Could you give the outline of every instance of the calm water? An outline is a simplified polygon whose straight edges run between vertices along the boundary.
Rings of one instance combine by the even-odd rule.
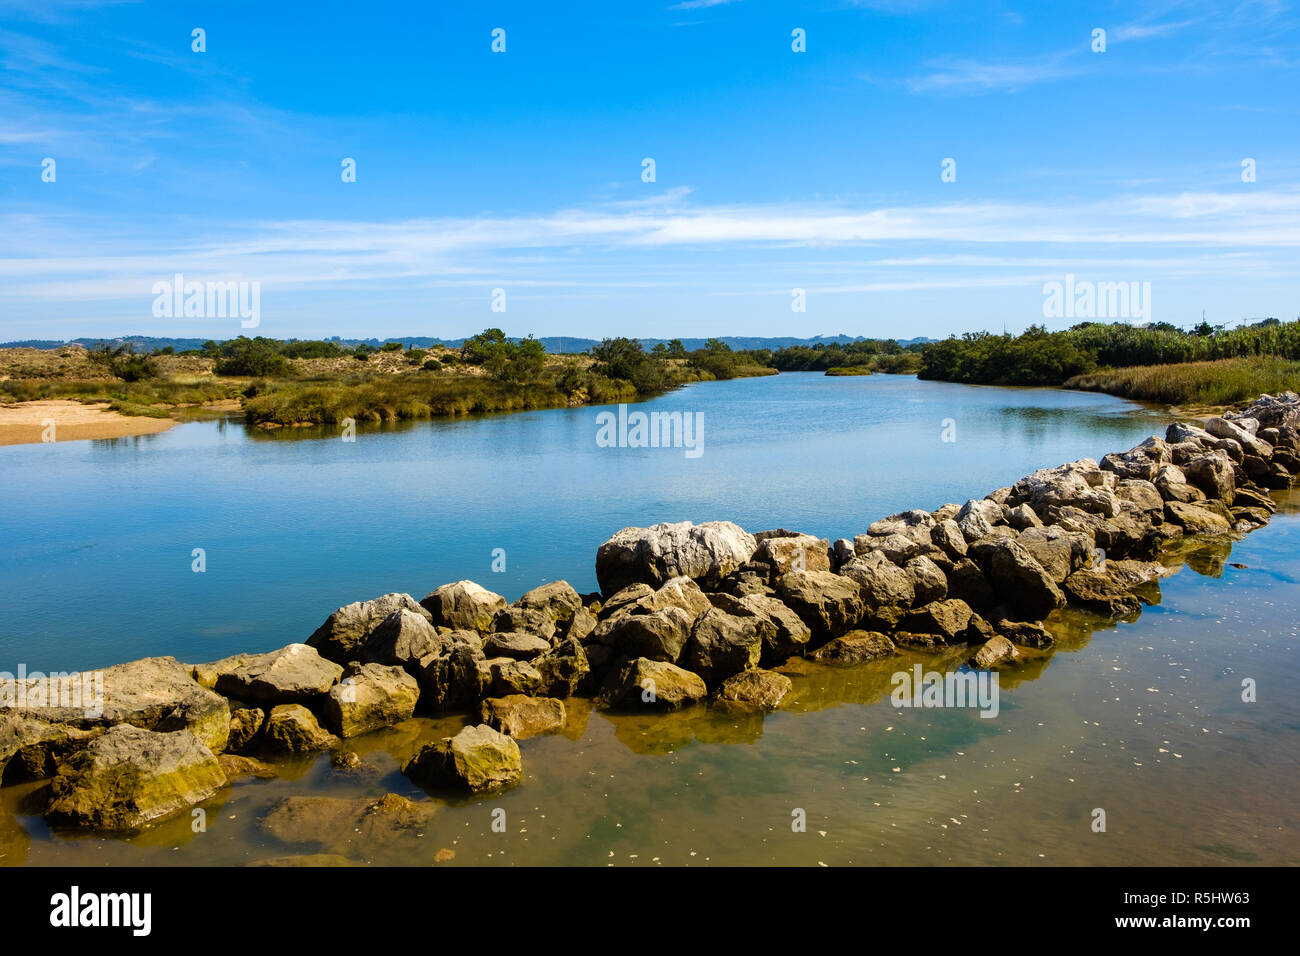
[[[418,599],[442,583],[468,577],[512,599],[542,582],[564,577],[580,591],[595,590],[594,557],[598,546],[619,528],[662,521],[730,519],[753,531],[781,526],[833,538],[861,533],[872,520],[895,511],[980,496],[1042,466],[1128,447],[1165,425],[1164,416],[1107,396],[1046,390],[977,388],[886,376],[845,379],[806,373],[693,386],[635,407],[641,410],[698,411],[704,414],[704,454],[689,460],[681,449],[600,448],[595,444],[597,408],[581,408],[433,423],[359,433],[356,442],[251,433],[238,423],[190,422],[158,435],[120,440],[0,447],[5,504],[0,515],[0,580],[6,609],[0,624],[0,671],[91,668],[162,653],[197,662],[304,640],[335,607],[390,591],[407,591]],[[206,573],[190,570],[196,547],[206,554]],[[506,551],[506,573],[491,571],[496,548]],[[946,419],[952,419],[956,441],[942,441]]]
[[[424,741],[456,731],[465,717],[421,718],[350,743],[366,768],[360,776],[333,770],[327,757],[280,764],[277,780],[239,782],[207,805],[208,831],[195,835],[186,816],[126,841],[51,834],[41,821],[38,784],[0,791],[0,864],[228,864],[309,853],[379,863],[654,865],[753,864],[1291,864],[1300,856],[1294,783],[1300,769],[1297,623],[1300,618],[1300,494],[1268,526],[1235,543],[1200,544],[1167,560],[1181,571],[1163,583],[1163,601],[1131,625],[1107,626],[1073,612],[1049,621],[1060,642],[1055,652],[1002,677],[1001,715],[984,720],[973,711],[895,710],[888,697],[890,675],[911,659],[839,670],[801,663],[789,669],[796,689],[784,709],[765,718],[725,716],[701,707],[670,716],[611,716],[572,701],[566,734],[521,742],[526,778],[518,789],[484,800],[419,792],[397,769]],[[559,411],[365,434],[355,443],[251,438],[238,426],[196,423],[141,441],[0,449],[8,493],[0,574],[7,592],[2,659],[86,666],[155,652],[204,659],[302,638],[337,604],[395,588],[420,594],[440,582],[469,574],[510,596],[556,576],[590,589],[594,549],[614,528],[666,519],[730,517],[755,530],[780,524],[832,536],[858,532],[876,515],[981,494],[1041,465],[1127,447],[1164,420],[1111,398],[1046,391],[975,389],[883,377],[847,380],[788,374],[772,380],[701,385],[654,402],[653,407],[705,411],[705,456],[690,462],[678,452],[595,449],[595,409]],[[345,830],[311,843],[284,843],[259,827],[268,807],[284,795],[372,797],[391,792],[434,802],[439,812],[425,830],[357,846]],[[190,573],[190,548],[208,547],[208,573]],[[490,574],[491,548],[507,548],[509,572]],[[1258,681],[1258,703],[1241,701],[1242,678]],[[957,443],[939,441],[943,418],[956,420]],[[1107,833],[1091,832],[1093,808],[1107,811]],[[807,833],[791,832],[794,810],[807,813]],[[491,830],[496,809],[505,810],[505,833]]]

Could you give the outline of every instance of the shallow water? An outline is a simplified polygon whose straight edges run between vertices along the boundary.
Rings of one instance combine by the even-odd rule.
[[[304,854],[330,854],[329,861],[446,865],[953,864],[1287,864],[1300,857],[1294,784],[1300,759],[1295,622],[1300,619],[1300,494],[1287,493],[1274,523],[1237,541],[1197,542],[1167,561],[1182,570],[1162,583],[1163,601],[1131,624],[1107,625],[1075,612],[1051,620],[1059,647],[1001,675],[1000,715],[986,720],[974,710],[898,710],[889,701],[890,675],[917,660],[941,670],[946,659],[917,656],[846,669],[798,663],[789,668],[796,688],[780,712],[761,718],[726,715],[701,707],[669,715],[610,715],[573,700],[565,734],[521,741],[526,778],[520,787],[488,799],[422,792],[397,770],[422,743],[456,731],[465,717],[419,718],[348,744],[365,758],[361,774],[336,771],[327,756],[279,764],[279,779],[241,781],[206,805],[205,833],[184,816],[126,841],[50,833],[40,818],[41,784],[0,790],[0,863],[50,865],[242,863]],[[666,398],[706,410],[704,472],[692,476],[675,455],[584,448],[595,427],[592,409],[365,434],[360,441],[388,442],[400,473],[420,471],[412,443],[427,449],[447,429],[498,429],[522,419],[558,415],[546,428],[575,437],[535,456],[531,473],[571,471],[573,485],[542,485],[506,497],[522,509],[514,535],[547,529],[554,548],[531,560],[555,565],[572,549],[587,556],[613,527],[667,517],[734,517],[752,529],[780,524],[835,535],[861,530],[873,515],[982,493],[1041,465],[1127,447],[1151,430],[1152,415],[1109,399],[1054,392],[969,389],[892,379],[827,380],[817,376],[786,376],[762,382],[720,384]],[[164,476],[186,467],[217,475],[208,457],[244,459],[250,474],[307,473],[309,501],[319,505],[323,486],[352,487],[368,470],[320,442],[251,440],[236,428],[203,432],[186,425],[153,441],[191,434],[195,450],[150,444],[70,454],[70,473],[124,490],[132,474],[161,494]],[[79,654],[121,659],[158,650],[120,652],[123,615],[164,631],[159,649],[187,657],[176,645],[238,649],[259,644],[196,635],[176,608],[221,619],[189,593],[157,596],[143,614],[131,606],[151,593],[141,580],[120,603],[47,583],[45,614],[30,612],[25,641],[6,619],[8,647],[31,657],[62,615],[104,626],[115,638],[75,645]],[[260,828],[267,809],[285,795],[377,796],[389,791],[436,803],[439,811],[426,829],[359,845],[347,831],[322,834],[325,842],[285,843]],[[340,533],[355,547],[332,552],[334,562],[287,554],[342,581],[400,566],[406,542],[433,564],[448,559],[422,536],[396,532],[392,552],[369,542],[390,532],[372,523],[395,479],[376,475],[381,490]],[[233,620],[246,620],[248,600],[297,627],[296,589],[259,597],[257,577],[246,571],[214,581]],[[816,420],[818,431],[801,433],[790,409],[839,384],[850,384]],[[185,493],[205,503],[189,521],[214,533],[218,498],[202,482]],[[556,503],[595,493],[603,480],[616,504],[595,501],[598,519]],[[256,547],[285,549],[290,525],[251,528]],[[890,395],[894,409],[849,414],[840,403]],[[4,526],[25,528],[18,551],[36,549],[31,514],[9,514]],[[81,564],[49,556],[63,574],[113,568],[98,555]],[[21,480],[33,494],[58,472],[32,452],[39,473]],[[498,589],[511,596],[538,581],[514,569]],[[442,506],[439,541],[456,541],[455,509]],[[940,445],[938,418],[956,417],[959,442]],[[42,578],[6,553],[3,574]],[[135,580],[158,535],[131,552]],[[440,459],[434,472],[463,474],[479,466]],[[93,502],[78,505],[56,496],[102,530]],[[867,451],[898,441],[904,451],[885,462]],[[470,510],[465,535],[482,535],[483,513]],[[296,533],[317,540],[330,525],[307,522]],[[1241,681],[1257,680],[1258,702],[1243,703]],[[712,487],[705,476],[739,475],[734,488]],[[766,423],[747,445],[740,418]],[[300,625],[309,631],[339,599],[332,599]],[[1107,832],[1091,830],[1096,807],[1107,811]],[[526,456],[515,454],[502,466],[519,476]],[[794,811],[806,813],[806,833],[791,832]],[[146,509],[138,540],[160,524]],[[497,809],[505,811],[504,833],[491,828]],[[825,437],[838,428],[855,437],[836,443]],[[1039,416],[1028,402],[1055,403]],[[659,505],[639,501],[653,486]],[[284,491],[278,477],[256,484]],[[267,631],[262,647],[285,642]],[[555,570],[582,588],[595,584]],[[461,575],[450,567],[430,583]]]

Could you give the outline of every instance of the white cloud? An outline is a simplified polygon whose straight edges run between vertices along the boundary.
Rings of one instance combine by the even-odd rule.
[[[1019,284],[1025,276],[1085,268],[1132,269],[1170,274],[1222,273],[1226,256],[1240,256],[1233,266],[1295,277],[1294,249],[1300,246],[1300,190],[1126,196],[1101,202],[1045,203],[957,203],[861,208],[833,204],[696,206],[681,192],[653,202],[612,203],[537,216],[418,219],[388,222],[352,220],[288,220],[256,224],[177,241],[165,225],[154,235],[127,235],[106,221],[0,216],[0,301],[29,300],[88,301],[145,296],[154,281],[177,272],[206,279],[258,279],[266,289],[327,289],[367,283],[452,287],[501,282],[537,287],[704,288],[787,272],[820,276],[826,288],[909,288],[955,282],[978,286]],[[874,257],[818,264],[817,249],[876,250]],[[1269,249],[1284,252],[1279,265],[1268,256]],[[863,269],[875,273],[863,284]]]

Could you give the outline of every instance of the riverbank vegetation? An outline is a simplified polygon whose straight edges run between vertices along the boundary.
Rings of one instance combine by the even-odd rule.
[[[164,417],[194,406],[241,407],[249,424],[267,428],[358,422],[384,422],[475,413],[502,412],[637,400],[693,382],[777,373],[775,369],[715,339],[699,350],[687,351],[678,340],[647,352],[636,339],[608,338],[582,355],[552,355],[535,338],[510,339],[500,329],[489,329],[465,341],[461,347],[406,348],[394,341],[377,349],[366,345],[347,347],[331,341],[287,341],[243,336],[178,354],[168,348],[152,354],[136,354],[128,347],[88,349],[73,345],[54,350],[0,349],[0,401],[17,402],[48,398],[69,398],[84,402],[106,402],[126,414]]]
[[[893,339],[865,339],[843,344],[823,344],[791,346],[771,352],[749,352],[755,359],[779,371],[822,371],[829,375],[857,375],[878,372],[901,374],[917,373],[921,365],[921,353],[925,343],[916,343],[905,348]]]
[[[1035,325],[1018,336],[973,333],[926,345],[921,355],[919,378],[975,384],[1057,386],[1103,391],[1125,397],[1180,404],[1230,404],[1267,392],[1300,388],[1296,362],[1300,362],[1300,321],[1287,323],[1271,319],[1227,331],[1204,323],[1188,332],[1164,323],[1140,327],[1122,323],[1083,323],[1056,333]]]

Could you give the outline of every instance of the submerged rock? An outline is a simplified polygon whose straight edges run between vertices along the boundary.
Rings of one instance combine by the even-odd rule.
[[[714,704],[724,709],[771,711],[777,709],[784,698],[792,689],[793,683],[787,676],[768,670],[754,668],[732,675],[718,687],[713,696]]]
[[[480,706],[479,718],[480,723],[518,740],[544,734],[556,733],[564,729],[567,717],[564,702],[554,698],[511,695],[506,697],[485,699]]]
[[[1013,660],[1019,656],[1019,652],[1008,638],[1001,636],[994,636],[978,648],[971,661],[972,666],[981,669],[986,669]]]
[[[51,799],[44,816],[54,825],[72,825],[108,831],[132,831],[181,812],[215,795],[228,781],[215,755],[198,737],[187,731],[160,733],[124,724],[111,727],[82,750],[71,756],[50,783]]]
[[[626,662],[610,675],[601,691],[600,702],[602,707],[651,710],[674,710],[702,700],[707,696],[707,686],[698,675],[670,663],[653,661],[644,657]]]
[[[414,840],[423,836],[435,816],[436,808],[432,802],[416,802],[389,792],[378,799],[370,798],[347,799],[318,796],[298,796],[283,798],[271,807],[259,824],[263,832],[283,842],[293,844],[318,844],[327,849],[342,853],[357,852],[368,856],[376,847],[389,847],[399,841]]]
[[[858,664],[891,656],[897,653],[894,642],[883,633],[855,630],[830,641],[811,655],[813,659],[824,663],[849,665]]]

